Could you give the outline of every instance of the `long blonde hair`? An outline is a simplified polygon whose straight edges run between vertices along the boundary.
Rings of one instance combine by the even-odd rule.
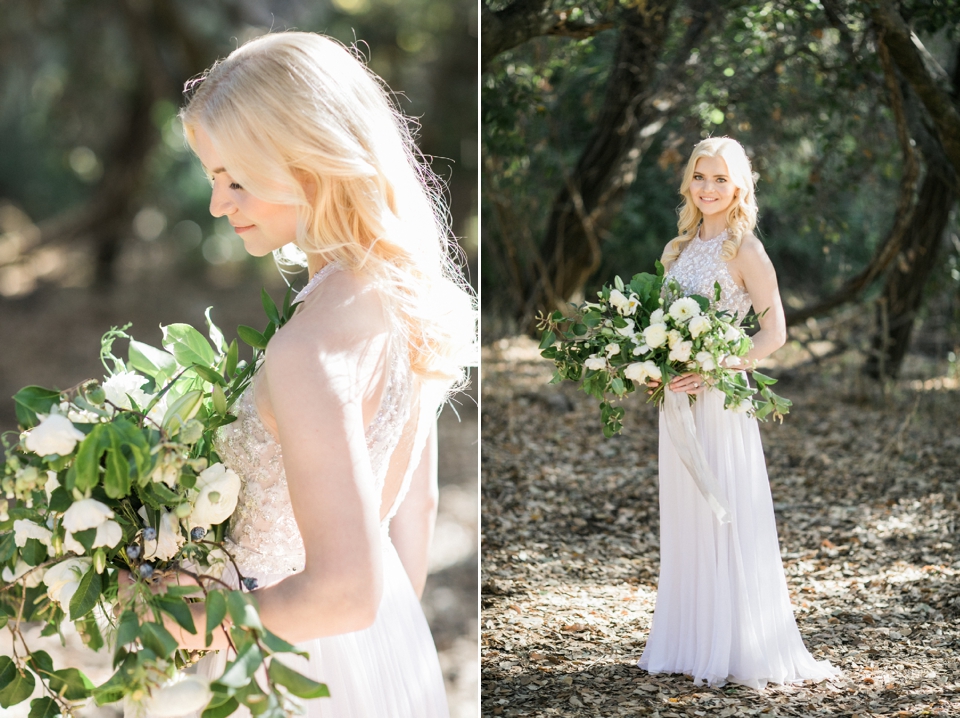
[[[296,245],[304,252],[375,278],[383,295],[396,313],[409,344],[411,368],[421,376],[462,382],[464,366],[475,362],[477,318],[475,297],[453,257],[459,249],[450,234],[445,203],[439,184],[416,150],[407,118],[398,111],[382,81],[338,41],[313,33],[285,32],[261,36],[241,46],[192,83],[196,88],[181,113],[186,136],[195,149],[194,128],[203,127],[234,180],[264,201],[297,206],[299,219]]]
[[[754,176],[749,159],[743,147],[734,139],[726,137],[704,139],[695,146],[685,169],[679,193],[685,198],[679,209],[678,235],[667,244],[662,254],[661,263],[668,268],[680,255],[685,245],[695,237],[703,215],[693,202],[690,187],[698,160],[703,157],[721,157],[726,163],[731,181],[737,189],[737,194],[726,214],[727,237],[724,241],[721,250],[721,260],[728,261],[736,257],[744,235],[755,229],[758,209],[755,194]]]

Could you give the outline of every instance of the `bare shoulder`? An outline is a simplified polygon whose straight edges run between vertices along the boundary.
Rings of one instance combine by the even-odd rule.
[[[293,318],[271,339],[268,354],[271,360],[279,359],[284,363],[298,356],[316,357],[337,354],[368,346],[387,335],[389,326],[381,295],[369,277],[351,271],[337,271],[324,280],[322,284],[309,294]]]

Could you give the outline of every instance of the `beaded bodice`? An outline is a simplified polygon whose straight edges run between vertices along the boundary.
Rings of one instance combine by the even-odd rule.
[[[233,410],[238,420],[220,429],[215,441],[215,447],[223,462],[240,476],[242,484],[237,506],[228,526],[227,536],[231,550],[244,576],[277,577],[303,570],[305,561],[305,549],[293,513],[280,445],[261,420],[257,412],[252,383],[238,400]],[[375,495],[382,495],[391,455],[399,442],[410,415],[414,386],[405,341],[399,332],[393,332],[388,345],[388,369],[379,409],[364,431],[375,487]],[[298,302],[321,284],[323,280],[339,268],[333,263],[318,271],[297,297]],[[383,522],[384,529],[397,507],[397,499]]]
[[[738,314],[741,319],[748,313],[751,305],[749,294],[733,280],[726,262],[721,259],[722,245],[728,234],[726,230],[719,235],[709,240],[702,240],[699,235],[685,245],[679,257],[666,272],[666,277],[675,279],[681,286],[685,294],[697,294],[713,300],[715,282],[720,284],[721,290],[720,300],[715,305],[717,309],[729,311]]]

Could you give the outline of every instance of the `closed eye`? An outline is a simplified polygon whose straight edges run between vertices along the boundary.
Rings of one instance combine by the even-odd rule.
[[[235,190],[242,190],[243,188],[242,186],[237,183],[234,182],[229,185],[230,189]]]

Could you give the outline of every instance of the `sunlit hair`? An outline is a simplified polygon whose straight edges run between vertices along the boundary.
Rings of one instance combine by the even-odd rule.
[[[704,139],[696,145],[686,166],[680,189],[683,200],[679,212],[678,235],[666,245],[661,258],[663,265],[668,268],[679,256],[685,245],[695,237],[703,216],[693,201],[690,188],[698,159],[705,157],[721,157],[726,163],[730,179],[738,191],[726,215],[726,224],[728,236],[723,243],[720,256],[723,261],[729,261],[736,257],[744,235],[755,229],[758,209],[755,196],[754,176],[749,159],[741,145],[734,139],[726,137]]]
[[[477,316],[474,296],[458,267],[459,249],[449,232],[447,211],[439,184],[415,148],[408,120],[395,106],[388,89],[350,50],[332,39],[312,33],[287,32],[264,35],[243,45],[187,86],[192,94],[181,114],[186,136],[195,151],[194,128],[201,127],[206,132],[232,178],[259,199],[298,207],[297,246],[306,253],[374,278],[382,294],[399,317],[408,341],[412,370],[424,377],[462,381],[464,365],[475,362]]]

